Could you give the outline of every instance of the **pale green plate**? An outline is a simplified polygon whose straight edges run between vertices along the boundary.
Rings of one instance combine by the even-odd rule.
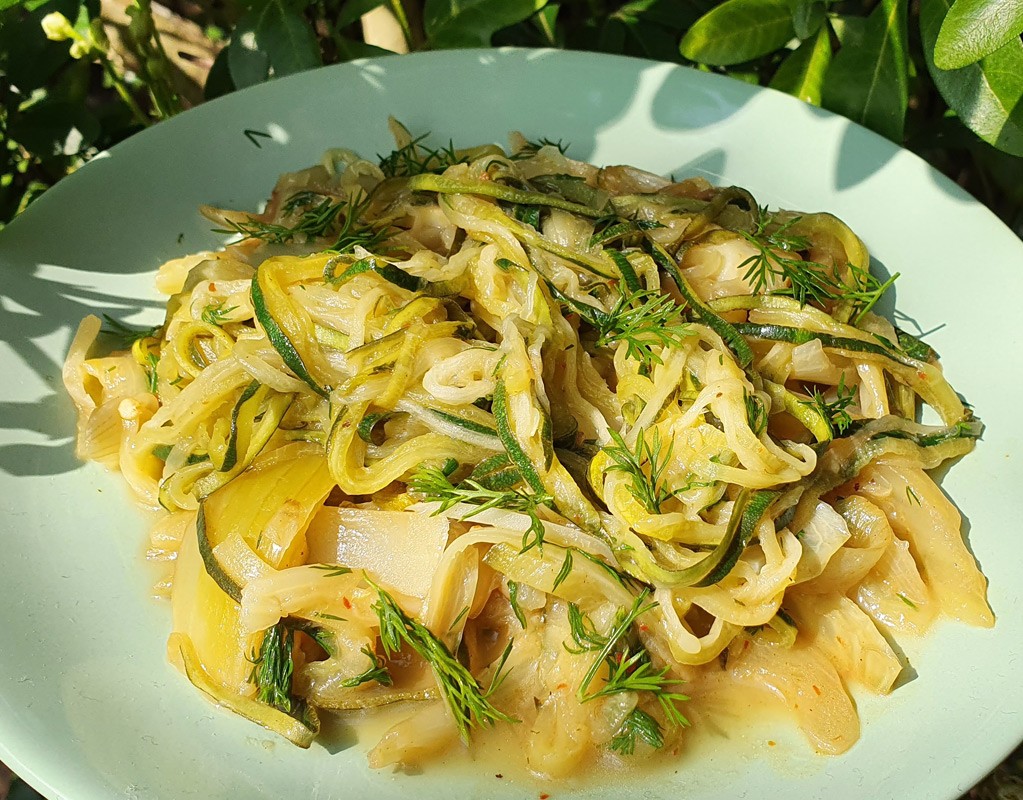
[[[668,65],[584,53],[464,51],[385,59],[306,73],[228,96],[138,135],[52,189],[0,235],[0,394],[0,758],[49,797],[88,800],[103,798],[365,798],[415,796],[419,798],[553,796],[704,799],[713,797],[882,798],[933,800],[956,797],[1000,761],[1023,736],[1023,567],[1020,562],[1022,342],[1017,308],[1023,293],[1023,246],[994,216],[914,156],[861,128],[775,92]],[[476,770],[428,769],[419,776],[370,771],[365,765],[366,742],[300,751],[210,704],[164,661],[169,608],[148,598],[153,574],[143,562],[145,523],[114,476],[74,461],[72,411],[62,392],[58,372],[71,332],[83,315],[101,308],[120,318],[159,320],[150,274],[162,260],[219,242],[195,210],[203,202],[254,209],[281,172],[311,165],[330,146],[348,146],[368,156],[389,151],[388,113],[440,144],[504,141],[509,130],[571,142],[570,155],[600,163],[630,163],[676,177],[693,173],[748,187],[763,204],[835,212],[859,232],[886,271],[899,271],[897,305],[941,352],[947,373],[988,425],[977,452],[952,469],[943,484],[968,519],[969,542],[990,581],[990,602],[1000,621],[992,631],[944,623],[923,643],[905,647],[919,676],[882,701],[862,697],[863,738],[848,754],[834,758],[817,757],[786,724],[748,733],[741,719],[665,773],[581,788],[510,785],[482,765]]]

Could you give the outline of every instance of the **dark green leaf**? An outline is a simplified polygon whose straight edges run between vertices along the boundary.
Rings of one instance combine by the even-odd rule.
[[[950,70],[960,68],[976,62],[1018,37],[1023,30],[1023,3],[1019,0],[955,0],[940,29],[933,51],[934,63],[943,70]]]
[[[429,45],[434,48],[479,47],[488,46],[494,33],[501,29],[527,19],[546,5],[546,0],[426,0],[424,8],[424,27]]]
[[[700,18],[689,30],[680,42],[680,51],[685,58],[695,62],[723,66],[741,63],[761,56],[778,49],[794,36],[791,11],[787,0],[728,0]]]
[[[882,0],[860,29],[850,29],[826,76],[823,94],[823,105],[897,142],[902,141],[908,98],[908,65],[906,21],[907,13],[906,0]]]
[[[218,54],[208,73],[204,88],[204,98],[208,100],[228,94],[236,89],[232,80],[229,65],[230,48],[224,48]]]
[[[826,19],[826,6],[819,0],[802,0],[792,11],[793,28],[797,37],[801,40],[806,40],[817,34]]]
[[[610,16],[627,21],[640,21],[655,24],[681,32],[692,26],[700,16],[715,4],[701,0],[633,0],[624,4]]]
[[[335,28],[339,29],[347,27],[359,21],[362,15],[384,4],[385,0],[346,0],[341,9],[334,24]]]
[[[960,69],[948,71],[936,67],[931,55],[944,19],[952,4],[950,0],[924,0],[921,9],[921,33],[927,66],[935,83],[945,100],[967,126],[981,138],[1003,151],[1018,156],[1023,156],[1023,44],[1018,40],[1010,42],[978,62]]]
[[[792,15],[787,0],[728,0],[699,18],[691,29],[686,33],[678,47],[682,54],[692,61],[723,66],[750,60],[780,48],[796,34],[792,29]]]
[[[230,80],[236,88],[243,88],[265,81],[270,75],[270,60],[268,55],[260,46],[257,38],[255,14],[246,14],[240,18],[234,30],[231,41],[227,48],[227,61]]]
[[[814,105],[820,106],[825,75],[831,62],[832,53],[828,27],[822,27],[813,39],[805,41],[783,61],[770,83],[771,87],[786,92]]]
[[[334,41],[337,48],[338,59],[342,61],[348,61],[357,59],[390,55],[394,55],[394,52],[383,48],[368,44],[360,40],[352,39],[345,37],[340,37]]]
[[[680,58],[677,45],[678,33],[670,28],[647,20],[641,17],[616,15],[609,17],[602,29],[600,43],[598,47],[601,51],[647,58],[662,61],[673,61],[678,62]]]
[[[539,11],[535,18],[535,23],[537,28],[541,33],[546,44],[550,46],[555,47],[560,45],[560,37],[558,36],[557,21],[560,5],[556,4],[549,4]]]
[[[24,110],[11,121],[9,128],[9,136],[40,158],[75,155],[86,149],[100,134],[100,125],[94,115],[83,106],[65,101],[48,99],[36,103]]]
[[[310,25],[300,13],[280,0],[269,0],[245,13],[237,23],[229,49],[228,62],[231,78],[237,87],[242,88],[265,80],[271,76],[282,76],[318,66],[322,63],[316,36]]]

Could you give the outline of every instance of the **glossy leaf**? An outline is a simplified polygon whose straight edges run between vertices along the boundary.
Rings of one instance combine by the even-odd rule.
[[[552,46],[564,46],[559,38],[557,26],[557,19],[560,9],[560,5],[556,3],[552,3],[540,10],[535,19],[536,26],[543,36],[545,44]]]
[[[861,27],[849,28],[844,41],[826,76],[822,100],[825,107],[843,115],[897,142],[902,140],[908,100],[907,0],[882,0]]]
[[[952,5],[951,0],[923,0],[921,8],[921,34],[927,66],[935,83],[943,98],[969,128],[984,140],[1007,153],[1023,157],[1023,44],[1018,39],[1010,42],[974,64],[955,70],[943,70],[935,65],[932,53],[944,20]]]
[[[794,36],[791,10],[787,0],[728,0],[699,18],[682,39],[680,49],[683,56],[694,62],[722,66],[737,64],[757,58],[780,48]]]
[[[47,158],[77,155],[86,149],[101,133],[100,121],[82,104],[77,104],[60,99],[54,100],[46,99],[34,104],[19,114],[9,126],[9,136],[41,158]]]
[[[955,0],[943,22],[933,48],[934,63],[943,70],[957,69],[969,65],[990,54],[1020,35],[1023,30],[1023,0]]]
[[[821,27],[814,38],[805,41],[783,61],[770,83],[770,87],[786,92],[814,105],[820,106],[825,76],[832,59],[832,53],[828,27]]]
[[[802,0],[793,9],[792,14],[793,26],[796,36],[801,40],[809,39],[818,33],[826,20],[826,5],[819,0]]]
[[[347,0],[341,8],[336,20],[334,22],[334,26],[339,29],[344,28],[359,22],[361,16],[384,4],[385,0]]]
[[[430,46],[434,48],[483,47],[490,45],[493,34],[499,30],[527,19],[546,5],[546,0],[426,0],[423,12],[425,33]]]
[[[393,51],[366,43],[360,40],[351,39],[344,37],[338,37],[335,41],[338,58],[342,61],[348,61],[357,59],[392,55],[396,54]]]
[[[282,76],[319,66],[322,62],[316,37],[310,25],[298,11],[280,0],[269,0],[253,7],[240,18],[233,33],[228,56],[228,64],[232,80],[239,89],[265,80],[271,76]]]

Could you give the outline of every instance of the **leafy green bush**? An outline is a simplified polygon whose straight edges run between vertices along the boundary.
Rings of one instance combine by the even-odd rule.
[[[509,45],[594,50],[686,64],[778,89],[846,116],[915,151],[971,191],[1023,235],[1023,4],[1015,0],[727,0],[634,0],[625,3],[585,0],[172,0],[171,10],[204,31],[211,53],[205,98],[317,66],[391,52],[364,37],[361,18],[381,5],[390,11],[400,33],[395,50],[415,50]],[[44,189],[98,151],[190,104],[179,67],[163,46],[150,0],[132,0],[127,8],[129,22],[113,45],[95,0],[0,0],[0,222],[9,219]]]

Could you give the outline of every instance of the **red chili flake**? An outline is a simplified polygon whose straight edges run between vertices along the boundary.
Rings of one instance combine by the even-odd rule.
[[[569,687],[566,683],[560,683],[556,686],[556,690],[563,690]]]
[[[216,291],[216,287],[215,283],[211,282],[210,281],[208,288],[208,289],[211,293]]]
[[[812,688],[815,693],[819,696],[821,695],[821,691],[819,687],[815,685],[812,685]]]
[[[352,607],[351,601],[347,597],[343,597],[343,598],[342,602],[346,609],[351,609]]]
[[[924,381],[927,380],[927,374],[921,371],[918,371],[917,376],[920,380]]]
[[[547,793],[541,793],[539,796],[539,800],[547,800],[551,796]]]
[[[640,623],[639,628],[641,632],[647,632],[649,631],[649,627],[645,624],[641,624]]]

